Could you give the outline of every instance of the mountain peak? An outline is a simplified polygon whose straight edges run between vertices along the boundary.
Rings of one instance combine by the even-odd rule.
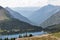
[[[39,25],[46,20],[53,15],[58,11],[58,7],[57,7],[54,5],[49,4],[47,5],[46,5],[37,10],[38,11],[32,12],[34,13],[30,16],[30,20],[35,23],[37,24],[35,25]],[[38,17],[39,17],[39,18],[38,19]]]
[[[11,9],[8,7],[6,7],[6,9]]]
[[[1,9],[4,7],[0,6],[0,10]]]
[[[48,6],[53,6],[55,5],[48,4]]]
[[[54,5],[50,4],[46,5],[49,7],[54,7]]]

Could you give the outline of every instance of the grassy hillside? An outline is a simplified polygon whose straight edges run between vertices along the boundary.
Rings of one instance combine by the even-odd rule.
[[[56,32],[58,33],[52,33],[53,36],[60,38],[60,32]]]
[[[59,39],[54,36],[48,35],[49,34],[40,36],[30,37],[22,38],[18,38],[15,40],[57,40]]]
[[[25,22],[20,21],[16,19],[12,19],[8,20],[5,20],[0,22],[0,29],[3,30],[2,34],[8,33],[9,34],[17,33],[21,32],[19,33],[23,32],[27,32],[25,31],[29,32],[33,31],[31,32],[36,31],[41,31],[43,29],[40,27],[31,25]]]
[[[60,32],[60,24],[54,24],[56,25],[52,25],[45,28],[45,31],[54,33],[55,32]]]

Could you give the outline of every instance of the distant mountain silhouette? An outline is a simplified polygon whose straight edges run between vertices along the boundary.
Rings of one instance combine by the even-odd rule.
[[[32,14],[30,17],[30,20],[34,23],[36,23],[34,24],[40,26],[40,24],[44,22],[46,20],[60,10],[58,10],[59,7],[53,5],[47,4],[49,5],[44,6],[33,13]]]
[[[6,10],[9,11],[9,12],[12,17],[24,22],[26,22],[32,25],[34,24],[30,21],[30,20],[19,13],[7,7],[6,6]]]
[[[31,16],[33,12],[34,12],[40,8],[41,7],[14,7],[16,8],[11,8],[15,11],[16,11],[26,17],[29,18],[29,16]]]
[[[58,12],[57,12],[46,20],[41,24],[42,27],[46,27],[57,24],[60,24],[60,7],[58,10]]]

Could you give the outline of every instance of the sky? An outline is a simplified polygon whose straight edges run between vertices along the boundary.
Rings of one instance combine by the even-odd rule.
[[[49,0],[48,2],[51,4],[60,6],[60,0]]]
[[[36,7],[43,6],[47,4],[48,0],[0,0],[0,6],[7,7],[7,6],[10,7]]]
[[[48,4],[59,5],[60,5],[60,0],[0,0],[0,6],[7,7],[7,6],[10,7],[40,7]]]

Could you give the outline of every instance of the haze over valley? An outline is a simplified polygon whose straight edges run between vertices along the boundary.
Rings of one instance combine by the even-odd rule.
[[[29,40],[29,39],[34,40],[41,40],[39,39],[44,40],[46,39],[47,40],[60,40],[60,0],[17,0],[19,1],[15,0],[8,0],[10,1],[6,0],[2,1],[4,0],[0,0],[0,40],[25,40],[26,37],[26,40],[28,39]]]

